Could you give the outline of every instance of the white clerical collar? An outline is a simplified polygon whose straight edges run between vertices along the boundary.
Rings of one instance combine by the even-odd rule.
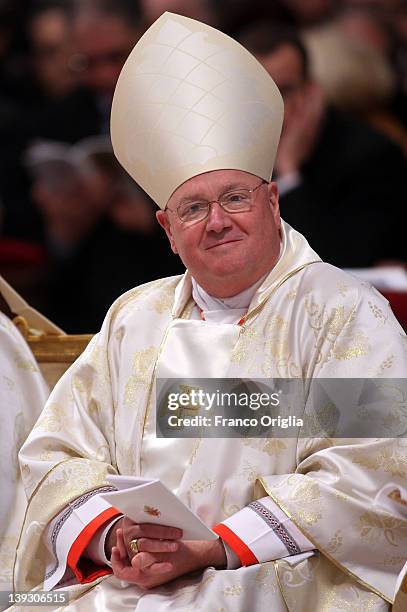
[[[252,310],[268,298],[272,291],[288,278],[302,269],[307,265],[321,261],[318,255],[313,251],[304,237],[282,220],[281,231],[281,241],[280,256],[278,261],[259,287],[255,290],[249,305]],[[190,272],[187,270],[177,286],[175,291],[174,302],[172,310],[172,318],[179,318],[186,305],[191,297],[192,289],[192,280]],[[223,312],[228,312],[223,305],[222,308]]]
[[[251,286],[234,296],[227,298],[218,298],[211,295],[200,286],[192,276],[192,295],[195,302],[204,314],[211,311],[215,311],[233,309],[243,309],[247,310],[257,289],[261,286],[268,273],[267,273]]]

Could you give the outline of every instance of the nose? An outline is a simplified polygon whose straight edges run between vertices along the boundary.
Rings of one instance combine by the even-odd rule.
[[[211,232],[220,233],[226,229],[232,226],[232,222],[229,215],[223,209],[217,201],[210,203],[210,208],[208,216],[206,220],[206,231]]]

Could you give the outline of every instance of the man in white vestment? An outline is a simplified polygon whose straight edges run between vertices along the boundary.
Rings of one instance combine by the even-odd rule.
[[[0,507],[0,591],[12,590],[12,576],[15,552],[22,524],[26,503],[18,461],[18,452],[42,410],[49,394],[49,390],[32,353],[18,330],[7,316],[0,312],[0,398],[1,416],[0,439],[0,488],[1,492]]]
[[[298,428],[295,438],[156,438],[155,381],[159,378],[296,378],[300,379],[405,378],[407,361],[406,338],[384,298],[372,288],[321,260],[301,235],[280,219],[276,184],[270,182],[283,116],[282,98],[268,74],[242,46],[213,28],[187,18],[165,13],[151,26],[132,51],[119,78],[112,107],[112,140],[117,159],[160,207],[156,217],[188,270],[183,276],[161,279],[131,290],[112,304],[100,332],[57,385],[19,456],[28,498],[28,508],[17,552],[15,589],[68,590],[71,610],[203,611],[388,611],[407,555],[407,520],[379,502],[389,479],[395,491],[402,491],[407,471],[407,445],[402,438],[353,438],[305,437]],[[131,522],[100,495],[113,489],[106,479],[109,474],[158,478],[220,538],[209,541],[185,541],[179,528]],[[405,397],[393,386],[381,412],[390,432],[403,426]],[[345,402],[345,411],[357,410]],[[303,410],[319,409],[305,404]]]

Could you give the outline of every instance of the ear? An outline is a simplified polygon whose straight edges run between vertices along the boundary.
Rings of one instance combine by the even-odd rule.
[[[169,220],[168,215],[165,210],[160,210],[156,212],[156,217],[158,222],[164,230],[169,240],[172,251],[176,254],[178,254],[178,252],[173,235],[171,225]]]
[[[281,227],[281,220],[279,206],[279,198],[278,187],[275,182],[270,182],[268,185],[268,189],[270,206],[272,211],[277,228],[280,229]]]

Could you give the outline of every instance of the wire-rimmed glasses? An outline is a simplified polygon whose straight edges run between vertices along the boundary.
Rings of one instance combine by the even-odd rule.
[[[204,200],[197,200],[182,202],[175,210],[167,209],[170,212],[176,212],[181,222],[191,224],[203,221],[209,215],[211,204],[217,203],[228,213],[232,214],[250,211],[253,200],[253,193],[266,181],[262,180],[257,186],[251,189],[241,188],[232,189],[221,195],[218,199],[210,201]]]

